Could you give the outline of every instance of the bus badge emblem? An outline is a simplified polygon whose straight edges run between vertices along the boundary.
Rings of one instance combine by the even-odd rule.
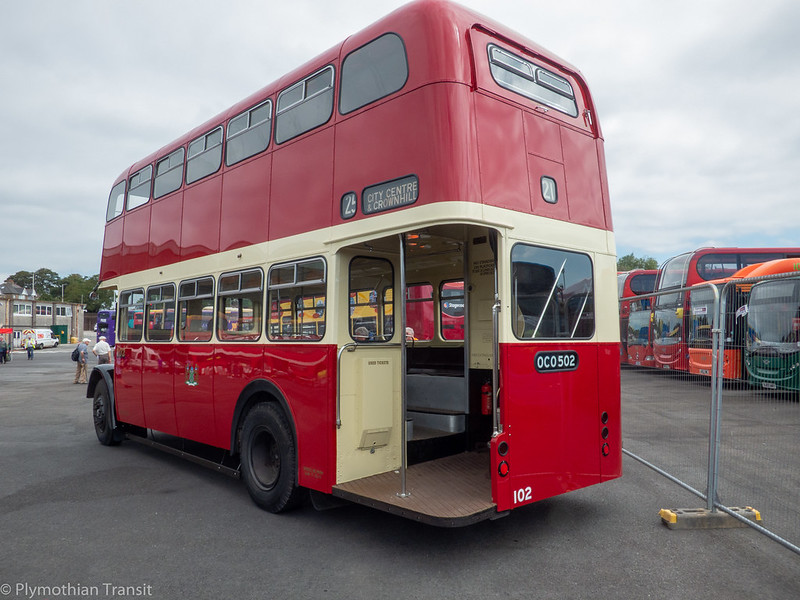
[[[185,381],[186,385],[191,386],[197,386],[198,384],[196,380],[197,367],[192,365],[187,365],[185,369]]]

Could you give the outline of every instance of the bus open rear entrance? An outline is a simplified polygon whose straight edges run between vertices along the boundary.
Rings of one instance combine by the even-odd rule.
[[[340,251],[339,281],[346,282],[349,307],[349,335],[339,347],[337,361],[337,483],[331,490],[334,496],[435,525],[446,526],[466,525],[498,514],[492,496],[490,445],[495,429],[496,402],[483,405],[481,394],[491,395],[497,336],[493,329],[492,307],[495,294],[495,232],[484,227],[456,224],[443,224],[349,245]]]
[[[491,498],[490,460],[488,451],[483,453],[463,453],[410,466],[407,472],[407,496],[402,496],[400,492],[400,472],[389,472],[334,486],[332,495],[357,503],[432,525],[452,527],[463,526],[507,514],[498,512]]]

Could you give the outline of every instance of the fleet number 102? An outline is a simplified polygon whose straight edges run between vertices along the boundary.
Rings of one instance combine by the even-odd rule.
[[[532,497],[532,489],[529,485],[528,487],[518,489],[513,491],[514,497],[514,504],[518,504],[523,502],[527,502],[531,501]]]

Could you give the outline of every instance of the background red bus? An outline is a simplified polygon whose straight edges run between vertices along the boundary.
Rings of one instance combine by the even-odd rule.
[[[645,294],[654,291],[658,274],[658,270],[637,269],[629,272],[618,273],[618,285],[621,345],[620,358],[621,364],[630,364],[640,366],[653,366],[652,345],[650,338],[650,322],[651,298],[642,298],[632,299],[632,297]]]
[[[741,269],[750,265],[772,260],[800,256],[800,248],[704,248],[676,256],[666,261],[661,267],[656,292],[693,286],[698,283],[730,277]],[[689,293],[677,292],[656,297],[652,315],[655,367],[681,371],[689,371],[689,334],[691,307]]]

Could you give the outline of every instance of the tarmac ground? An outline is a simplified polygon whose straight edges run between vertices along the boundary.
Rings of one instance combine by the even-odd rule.
[[[458,529],[443,529],[420,524],[354,504],[320,513],[308,505],[285,515],[266,514],[252,503],[242,483],[176,457],[131,442],[104,448],[96,439],[84,386],[73,384],[72,344],[36,352],[33,361],[16,351],[11,362],[0,368],[0,598],[159,598],[164,599],[375,598],[696,599],[800,599],[800,557],[751,529],[670,530],[660,522],[660,508],[701,506],[700,500],[626,455],[623,460],[624,477],[515,510],[508,517]],[[626,381],[623,372],[623,411]]]

